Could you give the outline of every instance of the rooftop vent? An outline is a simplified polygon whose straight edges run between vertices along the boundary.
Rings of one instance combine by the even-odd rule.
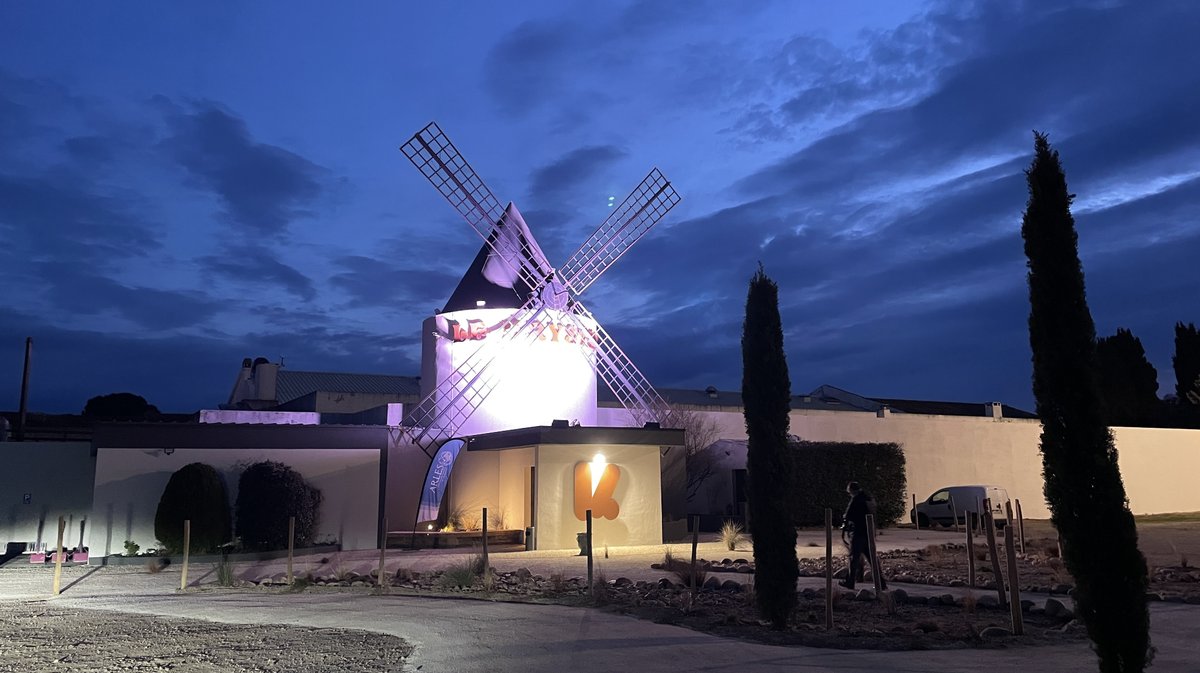
[[[718,392],[716,387],[712,386],[708,386],[705,390],[706,395],[710,398],[717,398],[717,394]]]

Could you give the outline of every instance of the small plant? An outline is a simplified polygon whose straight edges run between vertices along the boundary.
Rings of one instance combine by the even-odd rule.
[[[463,529],[469,531],[477,531],[482,529],[482,520],[481,513],[471,512],[462,516],[460,520]]]
[[[484,591],[489,594],[493,593],[496,588],[496,580],[495,575],[489,567],[483,573],[481,577],[481,584]]]
[[[675,575],[681,583],[688,587],[695,588],[702,586],[707,577],[707,571],[702,565],[698,564],[693,568],[691,563],[682,559],[676,559],[670,549],[666,547],[662,563],[663,569]]]
[[[742,541],[742,535],[744,530],[742,525],[731,520],[726,520],[720,529],[719,538],[722,544],[730,551],[735,551],[737,547]]]
[[[218,585],[222,587],[230,587],[234,586],[234,575],[232,565],[225,556],[218,562],[216,570],[217,580]]]
[[[125,557],[130,557],[137,556],[141,546],[132,540],[124,540]]]
[[[498,530],[507,530],[507,516],[506,509],[502,507],[497,507],[493,515],[493,520],[488,527]]]
[[[977,600],[975,596],[972,592],[968,592],[963,598],[963,607],[964,613],[973,615],[976,613],[977,605]]]
[[[593,576],[593,584],[591,588],[591,597],[595,605],[605,605],[612,601],[612,589],[604,572],[600,570]]]
[[[445,589],[460,588],[464,588],[473,586],[480,575],[476,571],[476,565],[471,558],[469,558],[452,565],[444,570],[438,581],[439,586]]]

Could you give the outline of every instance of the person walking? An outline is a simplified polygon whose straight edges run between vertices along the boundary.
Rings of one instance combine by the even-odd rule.
[[[838,583],[848,589],[854,589],[856,580],[861,580],[865,572],[864,561],[871,563],[869,548],[867,514],[874,514],[876,507],[874,498],[854,480],[847,484],[847,490],[850,500],[843,516],[842,530],[850,534],[850,552],[849,565],[846,579]],[[880,574],[880,587],[886,590],[886,584]],[[878,569],[872,564],[872,572],[879,573]]]

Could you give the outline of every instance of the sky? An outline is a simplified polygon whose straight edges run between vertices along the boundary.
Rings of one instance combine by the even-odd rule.
[[[243,357],[265,356],[294,370],[419,374],[420,322],[446,302],[481,241],[397,149],[415,132],[435,119],[502,202],[515,201],[553,264],[565,260],[653,166],[663,171],[684,200],[581,298],[656,386],[737,390],[741,382],[740,336],[748,281],[760,265],[777,283],[793,394],[828,384],[868,396],[1006,403],[1032,409],[1025,261],[1019,232],[1035,130],[1047,132],[1062,158],[1072,193],[1090,306],[1100,337],[1126,326],[1142,339],[1165,395],[1175,387],[1170,362],[1175,322],[1200,322],[1200,49],[1200,4],[1189,2],[794,2],[790,0],[596,2],[550,0],[521,2],[0,3],[0,410],[18,406],[25,337],[34,338],[29,408],[47,412],[79,412],[89,397],[122,390],[140,394],[164,411],[192,411],[226,402]]]

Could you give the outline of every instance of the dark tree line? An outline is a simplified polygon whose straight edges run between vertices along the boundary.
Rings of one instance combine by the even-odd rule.
[[[1175,325],[1175,352],[1172,361],[1176,382],[1175,397],[1166,399],[1158,398],[1157,371],[1148,360],[1141,340],[1126,329],[1120,327],[1115,335],[1098,339],[1096,345],[1097,376],[1106,423],[1112,426],[1176,427],[1200,427],[1200,405],[1190,400],[1200,395],[1200,336],[1195,325],[1180,322]]]

